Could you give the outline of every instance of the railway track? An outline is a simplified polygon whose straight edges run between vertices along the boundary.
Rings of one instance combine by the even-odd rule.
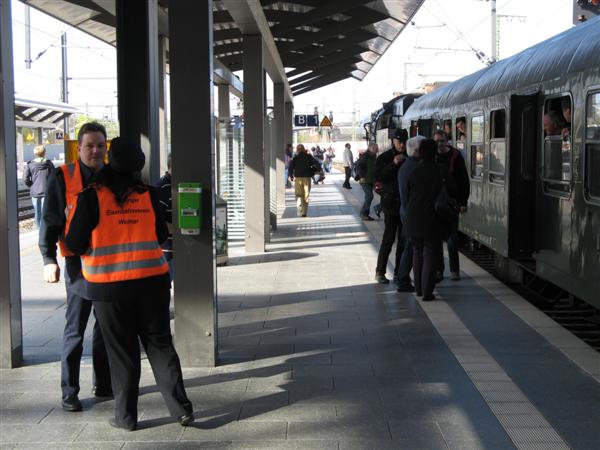
[[[528,267],[524,266],[523,283],[511,283],[501,280],[508,286],[543,312],[548,316],[599,352],[600,352],[600,310],[575,297],[551,283],[538,277]],[[489,273],[500,279],[497,274],[493,253],[483,246],[467,245],[460,248],[463,254]]]

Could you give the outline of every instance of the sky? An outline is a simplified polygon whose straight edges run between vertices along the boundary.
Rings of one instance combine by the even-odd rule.
[[[413,20],[393,43],[361,83],[351,78],[296,97],[294,103],[296,113],[311,113],[316,105],[320,111],[333,112],[335,121],[352,121],[353,111],[358,118],[367,116],[393,97],[395,92],[414,91],[425,83],[454,80],[484,67],[475,55],[474,49],[491,56],[491,37],[490,2],[485,0],[425,0],[424,4]],[[31,99],[56,101],[60,99],[61,54],[60,33],[67,31],[69,91],[69,103],[97,117],[117,118],[116,73],[116,49],[31,8],[31,50],[33,62],[30,69],[25,68],[24,6],[20,1],[12,0],[13,18],[13,41],[16,96]],[[499,58],[505,58],[560,32],[572,26],[572,0],[497,0],[497,10],[499,17]]]

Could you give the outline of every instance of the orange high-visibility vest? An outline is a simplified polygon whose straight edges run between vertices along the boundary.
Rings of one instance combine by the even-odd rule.
[[[82,256],[82,273],[85,279],[91,282],[104,283],[139,279],[168,273],[168,265],[159,244],[155,229],[155,215],[149,192],[131,194],[122,207],[116,202],[114,194],[107,187],[100,187],[96,190],[99,203],[99,221],[91,236],[90,248],[86,254]]]
[[[66,221],[64,230],[58,243],[62,257],[73,256],[75,255],[69,250],[64,242],[64,236],[66,236],[68,232],[71,220],[72,220],[77,202],[78,194],[83,190],[83,183],[79,160],[72,163],[61,166],[65,183],[65,192],[66,208],[65,212],[66,216]]]

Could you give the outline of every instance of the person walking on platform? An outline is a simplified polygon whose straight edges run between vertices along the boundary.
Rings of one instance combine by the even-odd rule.
[[[44,280],[49,283],[57,283],[60,279],[60,269],[57,262],[57,242],[65,259],[65,282],[67,297],[66,314],[61,361],[62,408],[67,411],[81,411],[82,407],[78,397],[80,389],[79,376],[85,330],[92,307],[92,302],[87,299],[81,271],[81,261],[79,256],[75,255],[65,246],[63,238],[65,233],[73,223],[73,216],[77,200],[77,196],[103,166],[106,153],[106,129],[100,124],[91,122],[83,125],[78,132],[78,151],[79,159],[73,163],[64,165],[52,172],[48,180],[39,235],[39,247],[44,261]],[[100,327],[96,321],[93,328],[92,349],[93,375],[93,394],[97,397],[112,397],[111,381],[108,361]]]
[[[439,130],[434,133],[434,139],[437,145],[437,162],[453,179],[456,186],[456,199],[460,213],[466,212],[468,200],[470,193],[470,181],[464,160],[459,150],[449,145],[447,136],[443,131]],[[452,280],[460,280],[460,271],[458,251],[459,240],[458,229],[458,216],[456,220],[449,224],[449,233],[446,239],[451,276]],[[444,268],[443,241],[439,241],[439,246],[436,280],[440,282],[443,278]]]
[[[44,198],[47,185],[47,181],[51,172],[55,169],[53,163],[45,158],[46,148],[42,145],[37,145],[34,150],[35,158],[27,163],[23,176],[24,184],[30,188],[30,194],[34,211],[34,215],[36,223],[39,229],[41,221]]]
[[[137,407],[141,366],[138,336],[143,346],[152,368],[157,384],[171,415],[184,427],[194,421],[192,405],[186,394],[179,358],[173,345],[170,327],[170,282],[167,264],[159,244],[168,238],[168,229],[160,213],[158,195],[154,189],[141,182],[136,175],[144,167],[145,157],[139,145],[126,138],[116,138],[112,141],[108,164],[99,172],[95,182],[80,194],[73,221],[66,237],[66,245],[82,258],[82,270],[88,295],[94,304],[107,347],[115,397],[115,416],[108,421],[111,426],[132,431],[136,429],[138,420]]]
[[[402,224],[406,223],[406,205],[408,201],[408,181],[410,176],[414,170],[420,163],[420,144],[426,138],[419,135],[407,140],[406,146],[407,154],[407,158],[398,171],[397,184],[399,189],[400,201],[400,209],[399,213]],[[400,267],[398,271],[398,292],[414,292],[415,288],[411,283],[410,274],[412,267],[412,262],[413,248],[409,238],[404,240],[404,247],[400,261]]]
[[[375,220],[369,214],[374,195],[373,194],[375,179],[375,168],[378,149],[378,145],[374,143],[370,143],[367,149],[360,157],[357,162],[357,172],[360,177],[359,182],[363,190],[364,196],[364,201],[360,211],[360,216],[362,220],[369,221]]]
[[[442,232],[440,219],[436,216],[435,207],[435,201],[442,188],[444,182],[442,172],[436,162],[436,143],[430,139],[426,139],[421,142],[420,151],[422,158],[422,163],[415,168],[408,180],[405,229],[405,233],[411,240],[413,252],[414,283],[417,296],[422,296],[424,301],[434,300],[435,271],[438,256],[440,236]],[[447,187],[450,193],[453,194],[452,183],[448,183]]]
[[[345,180],[342,186],[347,189],[352,189],[350,182],[351,175],[354,162],[353,154],[351,148],[351,144],[347,143],[346,142],[343,154],[343,165],[345,173]]]
[[[296,148],[296,155],[290,163],[289,169],[290,179],[295,183],[295,196],[297,200],[297,206],[300,211],[302,217],[306,218],[311,188],[311,177],[316,173],[321,172],[321,164],[311,155],[310,155],[302,144],[298,144]]]
[[[402,225],[400,219],[400,197],[397,180],[398,172],[406,157],[406,142],[409,134],[403,129],[397,129],[392,139],[392,148],[378,156],[376,160],[375,180],[381,184],[381,208],[384,214],[384,231],[378,255],[375,278],[378,283],[385,284],[389,283],[386,274],[388,259],[395,241],[396,243],[396,252],[394,270],[394,282],[398,284],[398,272],[400,264],[400,260],[404,247],[404,239],[402,235]]]

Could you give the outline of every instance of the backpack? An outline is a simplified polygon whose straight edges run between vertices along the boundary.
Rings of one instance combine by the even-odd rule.
[[[352,171],[352,175],[355,181],[358,181],[366,176],[367,164],[365,153],[353,164]]]

